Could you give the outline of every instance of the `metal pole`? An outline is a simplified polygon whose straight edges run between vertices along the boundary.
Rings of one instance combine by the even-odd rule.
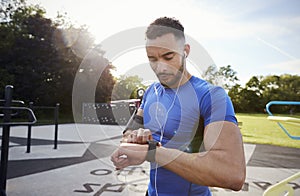
[[[8,159],[9,145],[10,125],[3,125],[2,134],[1,156],[0,178],[1,194],[5,194],[6,187],[7,173],[7,165]],[[4,107],[9,107],[11,106],[12,98],[13,86],[9,85],[8,84],[5,88],[5,102]],[[4,109],[3,111],[4,115],[3,120],[4,123],[9,123],[11,119],[11,110],[7,109]]]
[[[54,143],[54,149],[57,149],[58,131],[58,126],[59,110],[59,105],[61,104],[57,103],[56,104],[55,110],[54,114],[55,126]]]
[[[32,125],[28,125],[27,141],[27,148],[26,153],[30,153],[31,147],[31,135]],[[30,102],[29,104],[29,108],[33,110],[33,102]],[[31,121],[30,117],[31,119],[30,113],[29,116],[29,121]]]

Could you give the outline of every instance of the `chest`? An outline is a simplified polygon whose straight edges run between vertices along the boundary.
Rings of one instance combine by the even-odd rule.
[[[200,114],[199,109],[199,102],[197,96],[193,93],[179,91],[178,93],[172,92],[166,92],[160,95],[154,94],[148,96],[145,102],[144,113],[144,126],[149,129],[153,132],[154,136],[161,136],[163,133],[163,138],[167,140],[171,139],[175,136],[183,138],[190,139],[195,127],[195,124],[198,123]]]

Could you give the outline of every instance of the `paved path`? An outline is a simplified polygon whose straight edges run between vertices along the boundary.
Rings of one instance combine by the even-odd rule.
[[[122,127],[105,125],[68,124],[64,125],[59,125],[59,142],[58,149],[53,150],[53,140],[54,126],[35,126],[32,130],[32,140],[31,153],[26,153],[26,147],[27,127],[15,127],[11,129],[10,145],[8,169],[7,196],[67,196],[71,195],[80,196],[107,196],[111,195],[116,196],[122,195],[135,196],[143,196],[147,187],[149,172],[148,162],[136,167],[130,167],[122,171],[115,171],[109,159],[110,155],[119,143]],[[300,170],[300,149],[278,147],[265,145],[259,145],[245,144],[245,150],[247,166],[247,178],[242,190],[238,192],[231,191],[218,188],[211,188],[213,195],[221,196],[226,195],[249,195],[254,196],[261,195],[266,188],[275,183],[284,179]],[[291,183],[296,192],[296,195],[300,195],[300,178],[296,181]]]

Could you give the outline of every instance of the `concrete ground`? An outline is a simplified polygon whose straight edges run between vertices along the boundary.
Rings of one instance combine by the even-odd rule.
[[[53,149],[54,126],[34,126],[32,129],[32,144],[30,153],[26,153],[26,149],[27,127],[24,126],[11,128],[10,147],[9,151],[8,176],[6,192],[8,196],[67,196],[71,195],[80,196],[102,196],[111,195],[116,196],[120,195],[139,196],[143,196],[147,187],[149,172],[149,167],[147,162],[140,166],[126,168],[121,171],[116,171],[110,161],[110,155],[119,144],[122,127],[105,125],[69,124],[59,125],[59,137],[58,149]],[[221,196],[226,195],[249,195],[254,196],[261,195],[267,187],[288,177],[300,171],[300,149],[288,148],[265,145],[261,145],[245,144],[245,150],[247,166],[247,176],[246,181],[241,191],[237,192],[218,188],[211,188],[213,195]],[[300,178],[290,184],[294,188],[296,195],[300,195]]]

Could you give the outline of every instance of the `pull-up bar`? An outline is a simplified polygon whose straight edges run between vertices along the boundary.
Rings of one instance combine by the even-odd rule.
[[[292,139],[296,140],[300,140],[300,136],[295,136],[290,134],[288,131],[280,122],[290,122],[299,125],[300,128],[300,119],[298,118],[291,117],[277,116],[273,116],[273,115],[270,110],[271,105],[300,105],[300,101],[270,101],[266,106],[266,110],[269,115],[267,119],[269,120],[276,121],[277,123],[284,132]]]

